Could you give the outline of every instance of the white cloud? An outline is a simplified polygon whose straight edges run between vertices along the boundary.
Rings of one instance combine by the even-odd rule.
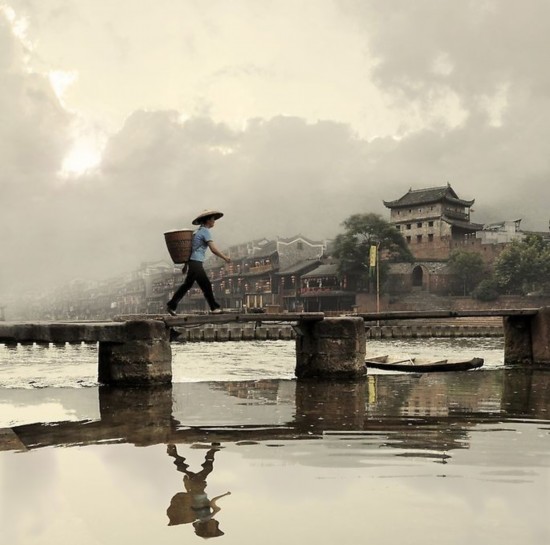
[[[14,35],[23,43],[28,47],[30,45],[27,34],[28,28],[28,19],[17,16],[15,11],[8,5],[0,4],[0,12],[5,16],[11,27]]]
[[[60,175],[64,178],[68,178],[81,175],[99,166],[102,157],[100,144],[95,139],[83,137],[77,140],[64,158],[62,163]]]
[[[54,70],[49,72],[48,77],[51,85],[60,102],[65,105],[64,102],[64,98],[69,87],[74,84],[78,77],[77,71],[70,71]]]
[[[508,83],[500,84],[492,96],[484,95],[479,98],[479,101],[482,107],[486,110],[488,117],[488,122],[491,127],[503,127],[503,118],[509,104],[508,99],[508,95],[510,84]]]

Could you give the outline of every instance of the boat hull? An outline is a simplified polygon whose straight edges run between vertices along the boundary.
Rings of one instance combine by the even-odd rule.
[[[407,372],[434,372],[457,371],[465,371],[482,367],[484,360],[476,357],[468,360],[451,361],[447,360],[442,360],[430,362],[420,362],[413,359],[393,361],[386,356],[377,358],[366,359],[366,364],[367,368],[373,368],[385,370],[391,370]]]

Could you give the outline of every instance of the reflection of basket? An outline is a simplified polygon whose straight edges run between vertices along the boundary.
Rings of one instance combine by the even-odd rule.
[[[173,261],[175,264],[185,263],[189,260],[192,249],[192,243],[193,229],[182,229],[166,232],[164,235],[168,250]]]

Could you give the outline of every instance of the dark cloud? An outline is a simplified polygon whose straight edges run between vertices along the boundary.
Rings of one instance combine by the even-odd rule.
[[[541,172],[525,170],[522,153],[540,158],[542,150],[534,150],[521,132],[511,141],[500,129],[469,126],[444,134],[433,131],[422,131],[398,142],[388,139],[366,142],[355,137],[347,126],[330,122],[310,124],[301,119],[280,117],[269,120],[255,120],[240,132],[206,119],[190,119],[182,123],[174,112],[136,112],[108,144],[100,171],[61,186],[51,185],[38,201],[29,197],[14,208],[27,219],[13,236],[22,240],[37,239],[25,252],[16,252],[15,269],[19,279],[35,275],[34,265],[39,261],[41,278],[52,280],[76,275],[102,277],[136,268],[141,261],[167,257],[161,234],[168,229],[188,226],[196,213],[206,208],[221,208],[227,215],[216,227],[216,240],[223,246],[263,236],[288,236],[299,233],[315,238],[334,237],[345,217],[355,212],[372,211],[387,215],[381,200],[400,197],[408,188],[441,185],[449,181],[463,198],[477,198],[476,219],[490,221],[524,214],[525,219],[545,218],[548,187]],[[526,191],[518,205],[518,183]],[[529,191],[538,191],[538,195],[529,200]]]
[[[550,4],[545,0],[527,0],[523,2],[512,0],[467,0],[459,2],[452,0],[396,0],[389,2],[374,0],[340,0],[341,7],[364,29],[370,52],[379,60],[373,74],[381,85],[405,92],[412,97],[425,97],[429,86],[447,86],[460,94],[463,99],[473,99],[481,94],[492,93],[500,82],[527,83],[535,93],[547,96],[550,76],[547,70],[543,70],[548,42],[547,22],[550,17]]]
[[[399,187],[432,185],[449,179],[460,194],[477,199],[477,213],[480,221],[523,216],[526,227],[533,229],[546,229],[548,217],[545,207],[550,198],[550,160],[545,149],[550,118],[550,71],[545,69],[548,35],[546,22],[550,17],[550,4],[544,0],[529,0],[520,3],[513,0],[493,0],[457,2],[453,0],[430,0],[381,2],[374,0],[340,0],[339,5],[364,33],[369,53],[378,59],[372,74],[380,87],[402,106],[406,104],[428,115],[443,101],[452,97],[462,112],[462,119],[456,119],[452,129],[442,119],[453,116],[450,109],[434,116],[430,129],[409,133],[394,146],[389,145],[383,161],[378,163],[378,172],[390,178],[386,181]]]
[[[79,258],[87,247],[95,250],[85,259],[97,274],[111,270],[127,270],[145,260],[167,257],[162,238],[163,231],[179,227],[189,227],[193,217],[205,208],[220,208],[227,214],[216,229],[216,241],[226,245],[264,236],[288,236],[299,232],[314,237],[331,237],[342,220],[344,203],[355,203],[354,194],[343,190],[341,184],[356,184],[361,159],[360,150],[366,144],[354,139],[348,128],[334,123],[307,124],[304,120],[293,118],[276,118],[272,120],[255,120],[244,130],[238,132],[204,118],[192,118],[182,123],[175,112],[136,112],[107,146],[100,172],[64,188],[63,210],[57,218],[65,224],[79,226],[79,236],[73,231],[64,235],[68,240],[62,253],[78,240],[80,251],[75,245],[73,255]]]
[[[547,229],[548,216],[550,161],[546,145],[550,114],[541,22],[547,5],[542,2],[419,2],[343,2],[339,3],[365,30],[365,42],[379,60],[374,73],[380,86],[396,99],[430,109],[430,97],[454,94],[465,112],[463,119],[450,124],[436,117],[423,128],[406,133],[400,138],[360,139],[349,125],[333,121],[309,122],[299,117],[252,118],[239,130],[205,117],[182,118],[180,111],[134,111],[120,130],[109,138],[98,170],[70,179],[61,179],[58,174],[70,143],[71,115],[61,107],[46,78],[25,70],[25,51],[0,13],[0,223],[1,229],[0,294],[63,283],[75,277],[102,278],[133,270],[143,261],[169,258],[161,234],[170,229],[190,226],[191,219],[204,208],[220,208],[227,214],[214,229],[216,240],[222,247],[260,237],[288,236],[301,233],[312,238],[331,238],[339,232],[343,220],[353,213],[374,212],[389,216],[381,201],[396,199],[409,189],[442,185],[449,181],[461,197],[476,200],[474,220],[480,222],[522,218],[524,228]]]

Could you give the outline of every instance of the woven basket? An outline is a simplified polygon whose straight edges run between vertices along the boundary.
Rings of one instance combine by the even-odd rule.
[[[192,245],[193,229],[181,229],[179,230],[175,230],[164,233],[166,243],[170,256],[175,264],[179,264],[186,263],[190,257],[192,249]]]

